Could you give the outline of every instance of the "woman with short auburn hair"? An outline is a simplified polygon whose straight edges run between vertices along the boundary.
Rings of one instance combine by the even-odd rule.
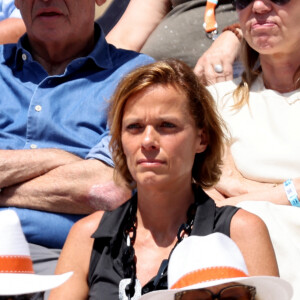
[[[119,208],[110,212],[97,212],[78,222],[72,229],[63,250],[56,270],[57,274],[71,270],[75,271],[73,277],[64,285],[51,293],[50,299],[106,299],[139,299],[141,295],[156,290],[167,288],[167,274],[168,258],[173,249],[185,237],[191,235],[205,235],[215,232],[220,232],[232,238],[243,253],[250,275],[269,275],[278,276],[277,264],[268,232],[264,224],[258,217],[240,209],[230,206],[218,208],[201,187],[210,187],[217,181],[220,173],[220,164],[223,136],[221,122],[215,110],[211,96],[199,82],[192,70],[180,61],[170,60],[154,63],[131,72],[119,85],[112,100],[109,116],[112,137],[111,144],[116,170],[132,189],[136,189],[134,196]]]

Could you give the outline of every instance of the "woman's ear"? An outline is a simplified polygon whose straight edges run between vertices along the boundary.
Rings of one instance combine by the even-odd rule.
[[[208,143],[208,140],[207,135],[205,129],[199,129],[198,134],[198,136],[196,148],[196,153],[201,153],[205,151],[207,147]]]

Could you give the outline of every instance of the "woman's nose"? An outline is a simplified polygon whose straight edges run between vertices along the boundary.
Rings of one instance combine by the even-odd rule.
[[[157,149],[159,144],[159,139],[158,134],[155,129],[151,126],[147,126],[144,131],[142,138],[142,147],[145,149],[149,150],[153,149]]]
[[[265,13],[270,11],[272,6],[272,2],[269,0],[254,0],[252,6],[252,12],[260,14]]]

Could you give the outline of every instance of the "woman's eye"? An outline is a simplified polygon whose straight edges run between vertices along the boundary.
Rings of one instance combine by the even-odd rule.
[[[161,125],[161,127],[168,128],[174,128],[177,126],[175,124],[168,122],[163,122]]]
[[[141,125],[137,123],[132,123],[134,124],[129,124],[126,128],[129,130],[136,129],[140,129],[142,126]]]

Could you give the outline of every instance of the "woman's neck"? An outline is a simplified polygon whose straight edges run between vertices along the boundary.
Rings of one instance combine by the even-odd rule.
[[[154,239],[158,241],[170,241],[175,238],[179,227],[182,223],[186,222],[186,214],[189,207],[194,201],[194,195],[191,183],[190,183],[185,186],[179,185],[173,186],[172,189],[168,188],[157,190],[149,189],[138,189],[138,208],[137,217],[139,230],[144,230],[150,232]]]
[[[272,56],[272,57],[265,55],[260,55],[260,62],[262,67],[264,84],[267,89],[272,89],[281,93],[285,93],[293,91],[297,89],[294,79],[295,74],[300,65],[299,54],[296,58],[292,56]]]

